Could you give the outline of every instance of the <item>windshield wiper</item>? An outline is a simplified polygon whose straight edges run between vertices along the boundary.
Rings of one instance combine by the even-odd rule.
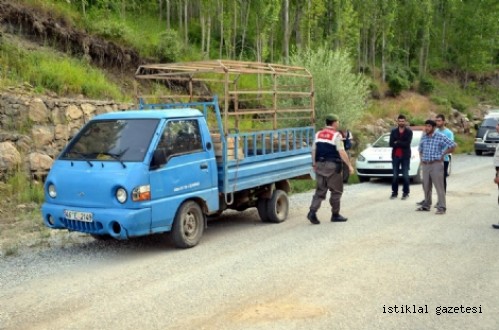
[[[81,158],[87,162],[90,166],[91,167],[93,167],[93,163],[90,162],[87,157],[89,156],[89,154],[75,151],[70,151],[66,153],[66,158],[68,154],[75,154],[81,156]]]
[[[125,152],[119,153],[121,154],[117,154],[106,152],[102,152],[98,154],[100,154],[112,157],[114,159],[120,162],[124,169],[125,167],[126,169],[126,165],[121,159],[121,155]]]

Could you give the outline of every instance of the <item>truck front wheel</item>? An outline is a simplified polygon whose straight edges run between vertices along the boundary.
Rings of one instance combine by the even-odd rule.
[[[183,203],[177,212],[173,225],[172,233],[174,245],[178,248],[190,248],[198,244],[204,231],[204,215],[201,209],[197,203],[193,201],[188,201]]]
[[[267,203],[267,217],[269,222],[279,223],[285,221],[288,215],[289,209],[289,200],[287,195],[285,191],[279,190],[274,190],[272,197]]]

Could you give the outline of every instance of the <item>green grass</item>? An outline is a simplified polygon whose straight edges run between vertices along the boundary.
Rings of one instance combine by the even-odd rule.
[[[102,72],[93,68],[87,63],[81,60],[71,58],[49,50],[33,50],[28,52],[4,41],[0,46],[0,77],[11,82],[24,83],[28,83],[40,91],[49,90],[62,95],[77,95],[81,94],[90,98],[121,100],[126,100],[125,96],[121,92],[118,86],[110,82]]]
[[[6,184],[6,189],[9,197],[13,198],[16,203],[24,203],[33,202],[38,204],[42,203],[44,199],[44,195],[43,184],[36,181],[32,181],[22,170],[18,170],[7,177]]]

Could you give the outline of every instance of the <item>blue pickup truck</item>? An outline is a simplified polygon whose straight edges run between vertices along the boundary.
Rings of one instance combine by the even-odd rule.
[[[288,179],[309,176],[311,169],[311,147],[314,136],[314,126],[307,126],[256,131],[243,133],[237,132],[225,133],[218,103],[216,96],[213,101],[185,103],[147,104],[141,102],[138,110],[105,113],[96,116],[88,122],[66,146],[55,161],[45,182],[45,202],[42,207],[43,221],[50,228],[88,233],[97,239],[113,238],[122,239],[159,233],[171,232],[174,244],[181,249],[196,246],[201,238],[209,216],[218,215],[226,209],[243,210],[255,206],[262,221],[279,223],[287,219],[289,204],[287,194],[290,189]],[[215,119],[210,119],[211,129],[207,119],[210,111]]]

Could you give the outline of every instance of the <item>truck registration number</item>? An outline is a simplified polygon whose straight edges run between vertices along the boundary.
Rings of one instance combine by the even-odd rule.
[[[64,214],[66,219],[71,220],[73,220],[85,222],[93,222],[93,214],[89,212],[84,212],[68,210],[64,210]]]

